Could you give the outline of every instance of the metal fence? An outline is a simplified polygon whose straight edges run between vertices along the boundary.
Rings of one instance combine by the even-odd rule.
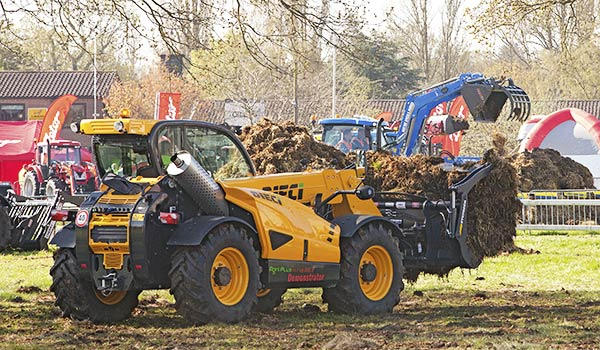
[[[9,216],[15,228],[20,231],[21,236],[19,245],[23,247],[34,242],[39,242],[40,238],[50,239],[53,236],[56,222],[51,219],[51,211],[54,209],[60,209],[61,205],[58,197],[53,198],[33,199],[25,199],[25,197],[12,195],[7,198],[10,202]]]
[[[570,191],[536,191],[525,194],[521,194],[519,198],[523,206],[517,227],[520,230],[536,230],[559,231],[570,230],[593,231],[600,231],[600,191],[588,191],[584,190],[578,191],[568,190]]]

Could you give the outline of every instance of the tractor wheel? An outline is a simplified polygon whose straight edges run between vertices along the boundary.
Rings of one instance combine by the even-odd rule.
[[[54,265],[50,271],[53,281],[50,289],[56,296],[56,304],[62,311],[63,316],[79,320],[88,319],[95,323],[107,323],[120,321],[130,317],[133,310],[138,304],[138,296],[141,291],[116,291],[105,294],[95,289],[93,282],[81,282],[77,277],[77,264],[73,249],[60,248],[54,255]]]
[[[328,305],[329,310],[349,314],[374,314],[390,312],[400,299],[399,294],[404,288],[403,280],[404,270],[401,254],[396,239],[392,237],[390,230],[379,224],[373,223],[361,228],[351,238],[342,238],[341,245],[341,254],[340,279],[334,288],[323,288],[323,299]]]
[[[169,274],[171,281],[171,287],[170,291],[175,297],[177,311],[188,321],[197,324],[203,324],[214,321],[231,323],[240,321],[247,317],[256,303],[259,284],[260,267],[258,261],[258,255],[253,246],[253,241],[246,229],[232,224],[224,224],[217,227],[211,231],[199,246],[179,246],[173,254]]]
[[[37,179],[36,174],[32,171],[30,171],[25,174],[24,178],[23,187],[21,190],[21,195],[28,197],[36,196],[40,194],[40,184]]]
[[[65,187],[61,181],[55,178],[50,178],[47,182],[45,190],[45,195],[50,198],[54,198],[57,194],[59,191],[63,191]]]
[[[258,298],[258,302],[254,307],[252,311],[262,313],[269,313],[273,311],[273,309],[280,305],[283,301],[282,296],[287,290],[283,288],[278,288],[276,289],[263,289],[259,290],[257,294]]]
[[[49,239],[46,236],[45,238],[45,234],[43,234],[39,237],[38,241],[39,245],[39,250],[47,250],[48,248]]]
[[[0,251],[10,248],[14,248],[18,240],[18,237],[15,237],[15,233],[10,218],[8,214],[8,207],[0,206]]]

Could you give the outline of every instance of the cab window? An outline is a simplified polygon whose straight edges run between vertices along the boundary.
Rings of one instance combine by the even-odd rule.
[[[160,130],[158,134],[158,149],[160,157],[161,167],[164,169],[166,169],[170,162],[170,158],[177,152],[181,151],[182,138],[181,136],[182,132],[182,128],[178,126],[174,127],[172,126],[168,126]]]
[[[371,149],[371,136],[368,128],[363,126],[343,125],[326,125],[323,130],[322,141],[346,153],[357,150],[367,150]]]
[[[237,178],[251,176],[251,170],[243,154],[231,138],[227,135],[216,130],[203,127],[186,127],[184,133],[183,149],[191,153],[194,158],[216,179]]]

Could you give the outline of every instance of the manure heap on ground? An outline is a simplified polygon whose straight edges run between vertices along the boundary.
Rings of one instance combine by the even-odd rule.
[[[292,122],[285,122],[281,124],[274,123],[266,118],[256,124],[244,128],[240,137],[256,167],[257,174],[270,174],[288,172],[298,172],[310,169],[315,170],[329,168],[343,169],[348,163],[344,153],[330,146],[315,140],[307,127],[296,125]]]
[[[561,156],[560,153],[552,149],[535,149],[531,152],[527,151],[513,155],[511,158],[512,165],[517,169],[520,184],[519,186],[520,190],[525,192],[538,189],[579,189],[594,188],[594,181],[593,176],[587,167],[569,158]]]

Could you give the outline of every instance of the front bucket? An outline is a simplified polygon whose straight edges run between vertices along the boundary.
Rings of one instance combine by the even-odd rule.
[[[487,81],[483,83],[478,83],[466,84],[461,88],[461,93],[475,121],[482,122],[496,122],[500,115],[507,100],[510,102],[510,111],[507,120],[514,120],[523,121],[527,119],[530,113],[530,101],[528,95],[520,88],[515,86],[510,79],[507,86],[500,85],[493,81]]]

